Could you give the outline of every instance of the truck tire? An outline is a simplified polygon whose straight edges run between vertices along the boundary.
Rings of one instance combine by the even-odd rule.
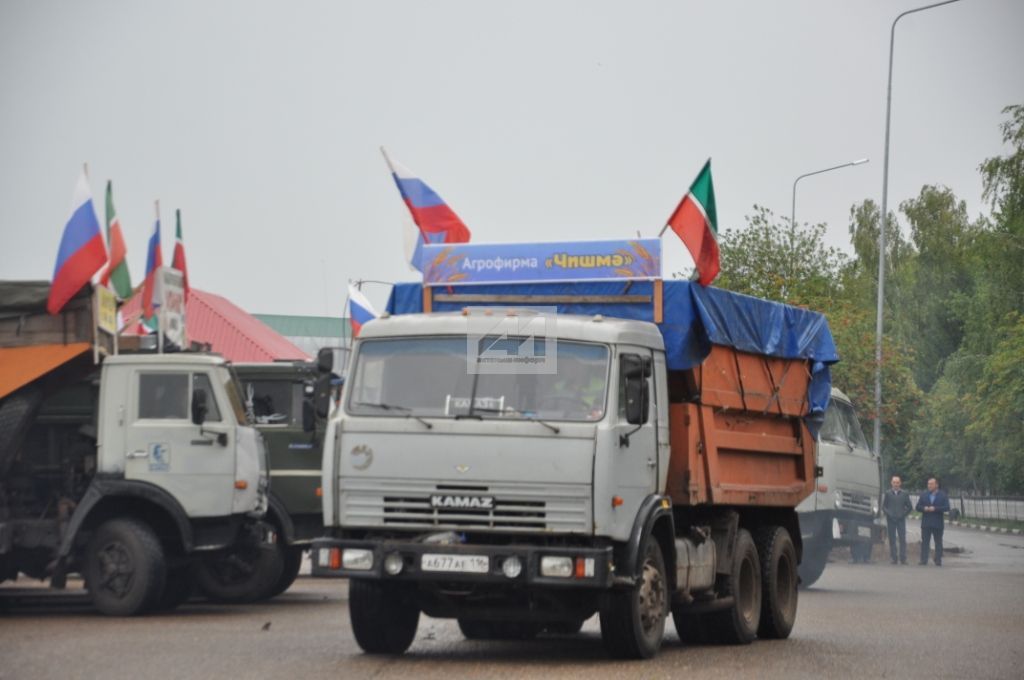
[[[100,525],[89,542],[85,556],[84,577],[94,605],[102,614],[114,616],[132,616],[145,612],[156,604],[165,587],[166,567],[163,548],[155,534],[146,524],[133,519],[121,518],[109,520]]]
[[[196,570],[196,581],[200,590],[212,601],[226,603],[247,603],[265,597],[281,576],[284,566],[283,557],[279,546],[265,547],[254,545],[241,545],[224,554],[209,557],[201,561]]]
[[[831,541],[809,541],[804,544],[803,558],[798,568],[798,573],[800,581],[800,587],[807,588],[814,584],[821,576],[826,567],[831,549]]]
[[[762,581],[762,605],[757,633],[760,638],[773,639],[784,639],[789,637],[795,622],[798,601],[797,582],[797,562],[795,546],[787,530],[780,526],[769,526],[760,528],[757,534],[757,548],[761,565]]]
[[[730,574],[719,577],[719,596],[724,597],[732,597],[734,601],[730,608],[702,615],[706,626],[706,633],[711,641],[726,644],[748,644],[754,640],[757,634],[762,605],[762,582],[760,562],[757,549],[751,534],[745,529],[739,529],[736,538],[733,563]]]
[[[153,608],[154,611],[172,611],[188,600],[195,590],[195,581],[194,570],[189,566],[182,566],[168,570],[164,588]]]
[[[368,654],[400,654],[407,650],[414,640],[420,615],[419,607],[413,602],[410,592],[392,584],[385,584],[365,579],[351,579],[349,589],[349,609],[351,626],[358,645]]]
[[[652,658],[658,651],[662,643],[669,600],[668,585],[662,553],[659,545],[653,536],[648,535],[641,546],[636,584],[628,589],[611,591],[606,594],[600,609],[601,635],[606,648],[611,656],[618,658]]]
[[[466,639],[471,640],[532,640],[539,634],[544,625],[531,622],[505,621],[487,621],[474,619],[460,618],[457,619],[460,630]]]
[[[273,598],[287,590],[293,584],[297,577],[302,566],[303,554],[303,549],[296,547],[285,547],[282,562],[283,566],[281,575],[265,596],[265,599]]]

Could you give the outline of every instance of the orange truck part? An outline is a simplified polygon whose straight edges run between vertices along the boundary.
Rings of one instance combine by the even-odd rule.
[[[666,492],[677,505],[723,505],[794,507],[812,492],[814,482],[815,456],[814,439],[802,419],[808,410],[807,393],[810,378],[809,361],[797,359],[787,360],[741,352],[729,347],[715,345],[703,363],[680,376],[696,399],[670,403],[669,412],[671,452]]]

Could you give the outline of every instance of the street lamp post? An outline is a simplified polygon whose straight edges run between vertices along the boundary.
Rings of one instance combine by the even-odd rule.
[[[791,224],[791,230],[795,235],[795,215],[796,195],[797,183],[803,178],[836,170],[869,162],[869,158],[860,159],[823,169],[803,174],[797,177],[794,181],[792,191]]]
[[[961,0],[946,0],[905,11],[898,15],[892,23],[890,34],[890,45],[888,69],[886,116],[883,168],[883,186],[880,225],[878,282],[876,315],[875,388],[874,392],[875,404],[873,431],[873,448],[876,454],[881,456],[882,358],[883,332],[883,313],[886,247],[886,234],[888,223],[887,205],[892,86],[893,61],[895,30],[897,22],[906,15],[954,3]]]
[[[867,163],[869,159],[863,158],[857,160],[803,174],[797,177],[793,183],[792,192],[790,242],[791,266],[790,279],[795,278],[795,239],[796,233],[795,212],[797,183],[803,178],[861,164]]]

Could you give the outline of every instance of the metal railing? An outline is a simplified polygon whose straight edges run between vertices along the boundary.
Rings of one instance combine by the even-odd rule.
[[[1017,496],[978,496],[954,492],[949,494],[949,498],[951,510],[950,519],[965,518],[970,519],[987,520],[1024,521],[1024,498]],[[916,505],[920,493],[911,494],[912,502]]]

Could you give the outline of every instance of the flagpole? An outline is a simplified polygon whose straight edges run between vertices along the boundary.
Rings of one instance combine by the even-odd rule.
[[[157,330],[158,338],[158,353],[163,353],[164,345],[163,308],[162,304],[158,306],[156,311],[158,328]],[[156,221],[159,225],[160,219],[160,214],[159,199],[155,200]],[[154,281],[153,292],[156,292],[157,288],[162,286],[162,282],[158,279]],[[158,268],[154,273],[155,277],[159,277],[161,273]],[[158,242],[157,246],[159,249],[160,245]]]

